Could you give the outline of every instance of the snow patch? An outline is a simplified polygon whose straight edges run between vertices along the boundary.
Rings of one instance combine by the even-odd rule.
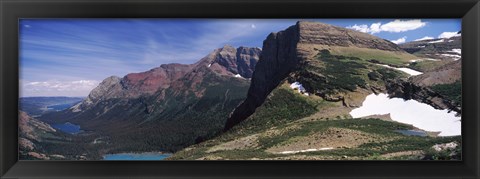
[[[297,89],[299,93],[303,94],[307,96],[309,96],[309,92],[308,94],[302,84],[298,82],[295,82],[291,84],[290,87],[291,88],[294,90]]]
[[[208,67],[211,67],[212,64],[209,64]]]
[[[438,37],[439,38],[443,38],[448,39],[454,37],[460,37],[461,35],[460,33],[456,32],[445,32],[441,33]]]
[[[448,52],[451,52],[456,53],[461,55],[461,49],[452,49],[452,50]]]
[[[398,70],[406,73],[410,75],[411,76],[415,76],[423,74],[424,73],[414,70],[413,70],[409,68],[400,68],[390,67],[392,66],[382,64],[381,66],[383,66],[389,68]]]
[[[448,40],[448,42],[453,42],[455,40]]]
[[[409,61],[413,63],[414,62],[415,62],[427,60],[430,61],[441,61],[439,59],[427,58],[423,58],[419,59],[414,59]]]
[[[426,46],[424,45],[420,46],[417,46],[417,48],[424,48]]]
[[[460,55],[452,54],[439,54],[446,57],[450,57],[454,59],[452,60],[456,60],[455,61],[460,59],[462,57]]]
[[[239,78],[244,78],[239,74],[237,74],[235,75],[233,76]]]
[[[419,102],[415,100],[406,100],[399,98],[389,98],[387,94],[381,93],[377,95],[371,94],[367,96],[361,107],[351,110],[350,115],[354,118],[358,118],[373,115],[377,115],[390,114],[392,120],[403,123],[412,125],[420,129],[427,131],[440,132],[439,136],[452,136],[461,135],[461,117],[457,117],[454,112],[449,112],[447,109],[443,110],[438,110],[427,104]]]
[[[444,42],[444,39],[442,39],[438,40],[429,42],[427,43],[439,43]]]
[[[290,151],[284,151],[278,153],[280,154],[293,154],[298,153],[311,152],[315,151],[330,150],[335,149],[331,147],[325,147],[327,148],[323,148],[315,149],[316,148],[302,150]]]

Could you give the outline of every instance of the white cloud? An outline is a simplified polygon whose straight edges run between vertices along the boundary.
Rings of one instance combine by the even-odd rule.
[[[31,26],[27,24],[23,26],[26,28],[30,28]]]
[[[407,38],[406,36],[403,37],[396,40],[392,40],[390,41],[396,44],[398,44],[405,43]]]
[[[370,25],[370,30],[372,34],[374,33],[378,33],[382,31],[382,25],[379,21],[379,23],[374,23]]]
[[[397,19],[397,20],[388,23],[381,26],[382,31],[393,32],[403,32],[417,29],[425,26],[426,24],[426,22],[422,22],[422,21],[418,19],[414,20],[408,20],[404,21],[400,20]]]
[[[254,29],[256,28],[256,25],[255,24],[251,24],[251,28]]]
[[[415,41],[429,40],[434,39],[434,37],[427,36],[414,40]]]
[[[361,32],[374,34],[376,33],[385,32],[389,32],[396,33],[408,31],[413,30],[424,27],[426,24],[426,22],[422,22],[420,19],[408,20],[401,20],[397,19],[397,20],[392,21],[385,24],[380,23],[382,22],[374,23],[369,26],[365,24],[349,26],[347,28],[356,30]]]
[[[356,24],[352,26],[348,26],[347,28],[351,29],[365,33],[369,33],[370,31],[369,27],[367,27],[369,26],[365,24],[359,25]]]
[[[461,34],[459,34],[456,32],[445,32],[441,33],[438,37],[439,38],[449,38],[459,36],[461,36]]]
[[[99,81],[93,80],[88,80],[66,81],[51,80],[49,81],[25,81],[21,81],[21,89],[20,87],[21,96],[87,96],[93,88],[99,85]]]

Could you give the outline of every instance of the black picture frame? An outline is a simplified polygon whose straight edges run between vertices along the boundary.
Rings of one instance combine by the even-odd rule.
[[[1,43],[0,82],[0,178],[145,178],[352,178],[480,178],[480,158],[479,119],[480,85],[479,81],[480,71],[480,4],[478,0],[317,0],[303,0],[299,1],[289,0],[176,0],[164,0],[158,1],[142,0],[138,1],[132,0],[123,1],[115,0],[0,0]],[[74,161],[18,161],[17,141],[18,121],[18,22],[18,18],[462,18],[462,88],[463,101],[462,108],[462,132],[463,154],[462,161],[279,161]]]

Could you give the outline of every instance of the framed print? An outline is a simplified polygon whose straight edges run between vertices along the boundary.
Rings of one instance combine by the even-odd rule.
[[[102,177],[247,178],[426,178],[479,178],[478,135],[478,81],[479,1],[377,1],[339,2],[317,1],[293,2],[291,1],[253,1],[141,1],[2,1],[1,110],[1,176],[7,178],[53,177],[70,178]]]

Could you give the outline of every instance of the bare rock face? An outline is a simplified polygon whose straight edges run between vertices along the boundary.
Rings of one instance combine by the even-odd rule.
[[[326,45],[331,46],[344,46],[342,47],[355,46],[361,48],[368,48],[391,51],[401,51],[401,49],[395,44],[391,42],[377,37],[372,35],[348,29],[327,24],[315,22],[298,22],[296,26],[298,26],[299,32],[299,43],[306,44]]]
[[[261,49],[257,48],[243,47],[235,48],[229,45],[225,45],[224,47],[215,50],[204,58],[200,60],[197,64],[196,68],[205,67],[205,66],[213,70],[217,73],[225,75],[239,75],[244,78],[251,78],[256,65],[259,59],[261,53]]]
[[[99,101],[107,99],[112,98],[120,97],[123,93],[123,88],[120,82],[121,82],[121,78],[115,76],[111,76],[103,80],[97,87],[93,89],[85,100],[69,109],[73,112],[79,112],[83,110],[85,110],[93,106]]]
[[[169,87],[171,82],[176,80],[183,76],[187,72],[192,68],[192,65],[176,64],[165,64],[158,67],[145,72],[137,73],[132,73],[125,76],[122,80],[122,85],[128,92],[127,96],[132,97],[137,97],[145,94],[150,95],[156,92],[160,89],[164,89]]]
[[[238,74],[239,74],[243,77],[247,78],[251,78],[255,69],[255,67],[259,59],[259,57],[261,53],[261,49],[259,48],[258,48],[239,47],[238,49],[237,47],[237,55],[236,53],[237,59],[237,64]]]

